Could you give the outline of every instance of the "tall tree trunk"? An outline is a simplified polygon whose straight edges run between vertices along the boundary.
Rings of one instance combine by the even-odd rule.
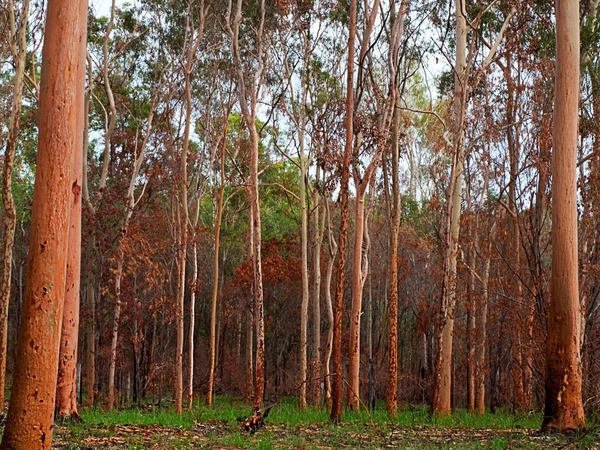
[[[265,347],[264,324],[264,312],[263,297],[261,243],[262,243],[261,230],[260,203],[259,196],[258,177],[259,138],[253,119],[251,124],[247,124],[250,130],[251,142],[250,186],[251,196],[251,203],[253,223],[253,256],[254,278],[255,313],[256,343],[255,393],[253,403],[254,407],[261,407],[264,399],[265,371]]]
[[[123,250],[119,244],[117,267],[115,275],[115,301],[113,313],[113,319],[111,336],[110,359],[109,366],[107,404],[107,408],[110,412],[114,408],[115,396],[115,378],[118,340],[119,334],[118,335],[120,321],[121,307],[121,284],[123,272],[124,257]]]
[[[331,361],[333,348],[334,330],[334,318],[333,305],[331,295],[331,284],[335,262],[335,258],[337,254],[337,244],[334,237],[329,204],[329,198],[325,197],[325,203],[327,219],[328,241],[328,246],[329,258],[326,275],[324,288],[325,292],[325,300],[327,311],[327,316],[329,325],[326,350],[325,359],[324,357],[325,398],[327,406],[331,408],[332,400],[332,392]]]
[[[72,190],[72,201],[70,211],[69,238],[68,245],[66,283],[61,336],[59,354],[59,362],[56,399],[56,412],[58,418],[79,420],[77,406],[77,379],[76,375],[77,367],[78,342],[80,300],[81,256],[82,204],[82,183],[84,139],[85,85],[87,45],[87,20],[88,4],[87,0],[80,0],[80,44],[78,66],[76,96],[75,139],[72,174],[73,179]]]
[[[298,131],[300,159],[300,181],[299,192],[301,215],[301,231],[300,235],[301,247],[301,265],[302,295],[300,321],[300,409],[305,411],[306,405],[306,397],[308,378],[307,362],[308,346],[308,317],[309,295],[308,253],[308,209],[306,196],[307,168],[307,162],[304,150],[304,131],[302,125]]]
[[[546,401],[542,429],[555,429],[562,432],[586,428],[581,393],[580,338],[580,316],[578,280],[577,229],[576,165],[578,134],[579,70],[580,63],[579,20],[579,2],[556,0],[556,23],[557,43],[552,171],[553,175],[552,200],[552,258],[551,295],[548,322],[549,331],[546,352]]]
[[[392,170],[392,193],[389,223],[389,289],[390,293],[388,321],[388,374],[386,394],[386,402],[387,410],[390,415],[395,416],[397,411],[398,379],[398,275],[397,257],[399,244],[398,236],[401,216],[401,200],[399,186],[399,143],[400,113],[399,108],[394,108],[394,115],[391,132],[391,142],[390,142]]]
[[[475,376],[476,380],[475,393],[475,407],[478,415],[485,415],[485,389],[487,334],[487,320],[489,293],[489,281],[492,247],[492,243],[495,232],[495,221],[491,227],[488,239],[488,244],[481,281],[483,291],[481,297],[477,300],[475,300],[477,317],[476,316],[477,330]]]
[[[189,51],[185,73],[185,104],[186,108],[184,132],[182,150],[180,157],[179,190],[180,216],[178,249],[177,254],[179,275],[177,295],[177,332],[176,337],[175,380],[174,393],[175,407],[177,414],[181,414],[183,410],[183,357],[184,335],[184,316],[185,312],[184,305],[186,285],[186,270],[188,235],[188,227],[189,213],[188,209],[187,166],[187,156],[189,145],[190,132],[192,117],[191,78],[192,59],[193,57],[192,50]]]
[[[196,295],[198,280],[198,256],[196,239],[194,236],[192,246],[192,279],[190,293],[190,317],[188,335],[188,350],[189,356],[188,361],[187,400],[187,408],[191,410],[193,406],[194,371],[194,358],[195,352],[194,337],[195,323]],[[199,198],[198,198],[197,208],[199,208]]]
[[[248,400],[254,400],[255,386],[254,351],[254,333],[255,329],[254,322],[254,316],[253,311],[256,306],[254,292],[254,288],[252,285],[250,297],[251,297],[253,301],[249,307],[248,310],[246,326],[246,391]],[[249,230],[248,237],[249,243],[250,257],[253,258],[254,246],[254,226],[253,211],[250,207],[249,214]],[[249,188],[247,191],[249,201],[251,194]]]
[[[254,274],[254,318],[256,330],[256,362],[253,406],[261,407],[264,399],[265,369],[264,316],[261,249],[262,245],[259,187],[258,182],[259,136],[256,127],[256,111],[265,65],[266,46],[263,39],[266,9],[265,0],[260,0],[260,18],[259,25],[256,31],[256,67],[249,79],[249,90],[246,81],[246,75],[239,47],[239,31],[242,20],[242,0],[237,1],[233,24],[231,20],[232,6],[232,0],[229,0],[227,9],[226,28],[231,40],[233,57],[234,57],[238,80],[237,87],[238,100],[244,121],[250,137],[250,149],[249,194],[253,235],[252,254]]]
[[[468,264],[471,271],[467,288],[467,382],[467,401],[469,412],[475,414],[475,387],[476,383],[475,366],[476,365],[475,356],[476,339],[481,339],[476,334],[476,305],[475,284],[476,255],[475,246],[477,245],[478,235],[477,223],[471,225],[469,234],[471,238],[471,242],[468,251]]]
[[[461,209],[461,201],[463,177],[464,147],[464,132],[463,128],[466,93],[465,79],[467,26],[464,14],[465,8],[465,0],[456,0],[456,50],[455,73],[455,87],[453,109],[454,155],[447,204],[445,233],[446,237],[445,247],[444,274],[441,299],[440,320],[438,334],[438,355],[436,361],[436,371],[434,381],[434,391],[432,409],[438,415],[451,414],[451,404],[452,344],[453,338],[455,308],[456,304],[456,275]]]
[[[350,326],[348,375],[348,385],[347,401],[349,406],[358,412],[360,405],[360,345],[362,305],[362,298],[364,281],[365,249],[363,248],[365,227],[365,199],[366,191],[369,181],[366,175],[359,184],[358,182],[355,204],[355,228],[353,262],[352,279],[352,304]]]
[[[337,422],[341,420],[342,407],[343,379],[341,350],[342,342],[342,319],[344,302],[343,302],[345,278],[345,266],[348,226],[348,192],[350,159],[353,145],[353,129],[354,83],[353,79],[354,73],[354,55],[357,13],[357,0],[350,0],[347,69],[347,84],[345,128],[346,128],[344,154],[341,168],[340,205],[341,210],[339,240],[339,258],[336,265],[337,273],[337,280],[334,310],[333,337],[333,375],[331,420]]]
[[[210,340],[209,359],[209,366],[208,383],[206,401],[207,405],[212,405],[213,401],[213,393],[216,350],[216,335],[217,307],[219,287],[219,261],[220,237],[225,187],[225,161],[228,115],[224,121],[224,127],[220,159],[220,184],[218,194],[217,208],[215,217],[214,230],[215,239],[214,244],[213,275],[213,287],[211,303]]]
[[[321,355],[322,351],[321,346],[321,310],[320,306],[321,276],[321,266],[320,262],[325,221],[325,215],[320,214],[321,207],[319,191],[315,187],[313,197],[313,203],[315,206],[314,216],[313,259],[313,322],[313,372],[312,376],[313,380],[313,404],[318,407],[321,403],[321,384],[322,380],[321,375],[322,370],[321,359]],[[320,180],[320,167],[317,165],[315,180]]]
[[[76,104],[79,73],[77,69],[82,35],[79,3],[62,0],[48,0],[44,39],[38,124],[39,132],[34,194],[31,222],[28,269],[21,324],[19,332],[13,387],[6,424],[0,449],[51,449],[58,363],[58,354],[64,297],[69,227],[69,209],[71,198],[73,151],[76,141],[75,118],[78,111]]]
[[[244,316],[245,322],[246,345],[245,356],[245,395],[248,400],[252,399],[254,396],[254,377],[253,348],[253,333],[254,329],[251,311],[247,311]]]
[[[11,286],[11,272],[15,230],[17,216],[12,191],[12,173],[18,140],[22,102],[22,96],[27,46],[26,40],[27,22],[29,14],[29,0],[23,0],[18,26],[16,16],[16,7],[13,0],[9,0],[8,10],[11,36],[11,51],[15,65],[15,72],[13,88],[12,107],[8,127],[8,133],[4,161],[2,187],[2,198],[4,209],[4,218],[2,238],[0,245],[0,253],[3,257],[2,268],[2,273],[0,281],[0,411],[4,411],[4,401],[8,330],[8,317]]]

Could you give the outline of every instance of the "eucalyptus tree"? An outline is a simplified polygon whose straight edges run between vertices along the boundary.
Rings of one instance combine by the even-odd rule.
[[[342,408],[343,384],[342,357],[341,351],[342,343],[342,328],[343,302],[345,278],[345,266],[348,226],[348,190],[350,170],[350,159],[352,151],[354,136],[353,126],[354,104],[354,59],[357,13],[357,0],[350,0],[347,55],[345,130],[345,143],[343,157],[340,167],[341,172],[340,197],[340,214],[339,243],[337,249],[339,253],[336,266],[337,274],[334,308],[333,337],[332,349],[333,367],[332,406],[329,420],[337,422],[341,420]]]
[[[514,7],[508,14],[495,39],[489,48],[485,57],[477,69],[473,70],[478,50],[474,45],[467,47],[468,21],[466,0],[455,0],[455,37],[456,53],[454,63],[454,90],[451,117],[451,127],[452,141],[447,140],[452,149],[452,163],[447,195],[444,229],[444,274],[440,299],[440,306],[438,336],[438,352],[436,360],[432,409],[434,413],[442,415],[451,414],[451,392],[453,340],[456,303],[456,291],[458,246],[464,173],[465,145],[465,119],[470,97],[490,65],[501,42],[509,22],[515,12]],[[487,8],[479,11],[475,19],[468,23],[477,30]]]
[[[84,41],[82,24],[84,20],[79,2],[50,0],[48,4],[42,61],[42,81],[40,87],[39,135],[27,281],[17,351],[17,362],[14,375],[14,382],[1,448],[25,449],[34,448],[51,449],[58,363],[58,354],[64,298],[68,243],[72,176],[73,153],[77,136],[75,115],[82,110],[76,106],[77,99],[83,99],[83,94],[76,91],[84,88],[78,67],[83,65],[80,43]]]
[[[87,0],[80,0],[80,40],[77,71],[75,134],[72,168],[72,195],[70,209],[68,250],[65,294],[59,354],[59,361],[56,400],[56,413],[58,417],[64,419],[79,420],[77,404],[77,366],[80,301],[82,218],[82,183],[84,140],[85,88],[87,45],[87,24],[88,4]]]
[[[262,239],[258,171],[260,137],[256,126],[257,114],[257,106],[262,94],[261,89],[265,81],[267,57],[269,46],[269,24],[266,20],[267,8],[265,0],[261,0],[255,10],[249,9],[244,11],[244,0],[237,0],[234,7],[234,0],[229,0],[225,16],[225,26],[229,37],[237,83],[238,102],[250,139],[250,147],[249,199],[251,204],[252,256],[254,272],[254,283],[256,346],[254,396],[253,403],[255,407],[260,407],[264,400],[265,366],[264,300],[263,291],[262,259],[261,255]],[[242,26],[245,18],[249,26],[248,28]]]
[[[548,317],[548,336],[546,354],[546,399],[542,429],[567,432],[586,428],[581,393],[581,367],[580,362],[581,314],[579,302],[578,257],[577,236],[576,162],[578,135],[578,120],[580,85],[580,51],[579,2],[556,0],[556,60],[555,101],[553,121],[552,188],[552,266],[550,307]]]

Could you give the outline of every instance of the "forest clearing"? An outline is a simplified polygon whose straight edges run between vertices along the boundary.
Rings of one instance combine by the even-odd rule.
[[[0,404],[3,408],[0,449],[87,448],[597,448],[600,411],[600,0],[0,0],[0,143],[1,159],[0,258]]]

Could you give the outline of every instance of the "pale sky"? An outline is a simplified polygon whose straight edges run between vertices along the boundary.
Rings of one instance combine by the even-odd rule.
[[[95,11],[97,15],[109,16],[112,0],[90,0],[90,4]],[[116,6],[119,6],[126,2],[126,0],[116,0]],[[135,0],[129,0],[128,3],[135,4]]]

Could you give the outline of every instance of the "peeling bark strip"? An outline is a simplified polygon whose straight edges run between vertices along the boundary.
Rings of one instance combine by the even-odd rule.
[[[577,154],[580,50],[579,39],[579,3],[574,1],[556,0],[557,55],[556,60],[555,102],[553,122],[552,197],[552,259],[551,296],[548,320],[548,337],[546,353],[546,400],[542,430],[570,431],[586,428],[581,393],[580,336],[581,320],[579,302],[577,239],[576,158]]]
[[[87,20],[88,0],[80,0],[80,40],[79,57],[77,71],[75,139],[73,162],[73,176],[68,246],[66,283],[61,337],[59,353],[59,366],[56,398],[56,417],[78,419],[76,374],[79,321],[80,295],[81,243],[82,213],[82,203],[81,190],[83,173],[83,149],[84,111],[85,84],[87,43]]]
[[[13,389],[1,449],[51,449],[53,419],[58,365],[58,353],[64,297],[69,217],[69,206],[71,198],[73,151],[75,141],[76,85],[78,70],[80,26],[80,3],[66,0],[49,0],[48,4],[42,62],[42,73],[40,95],[38,155],[33,204],[28,270],[19,335]]]

